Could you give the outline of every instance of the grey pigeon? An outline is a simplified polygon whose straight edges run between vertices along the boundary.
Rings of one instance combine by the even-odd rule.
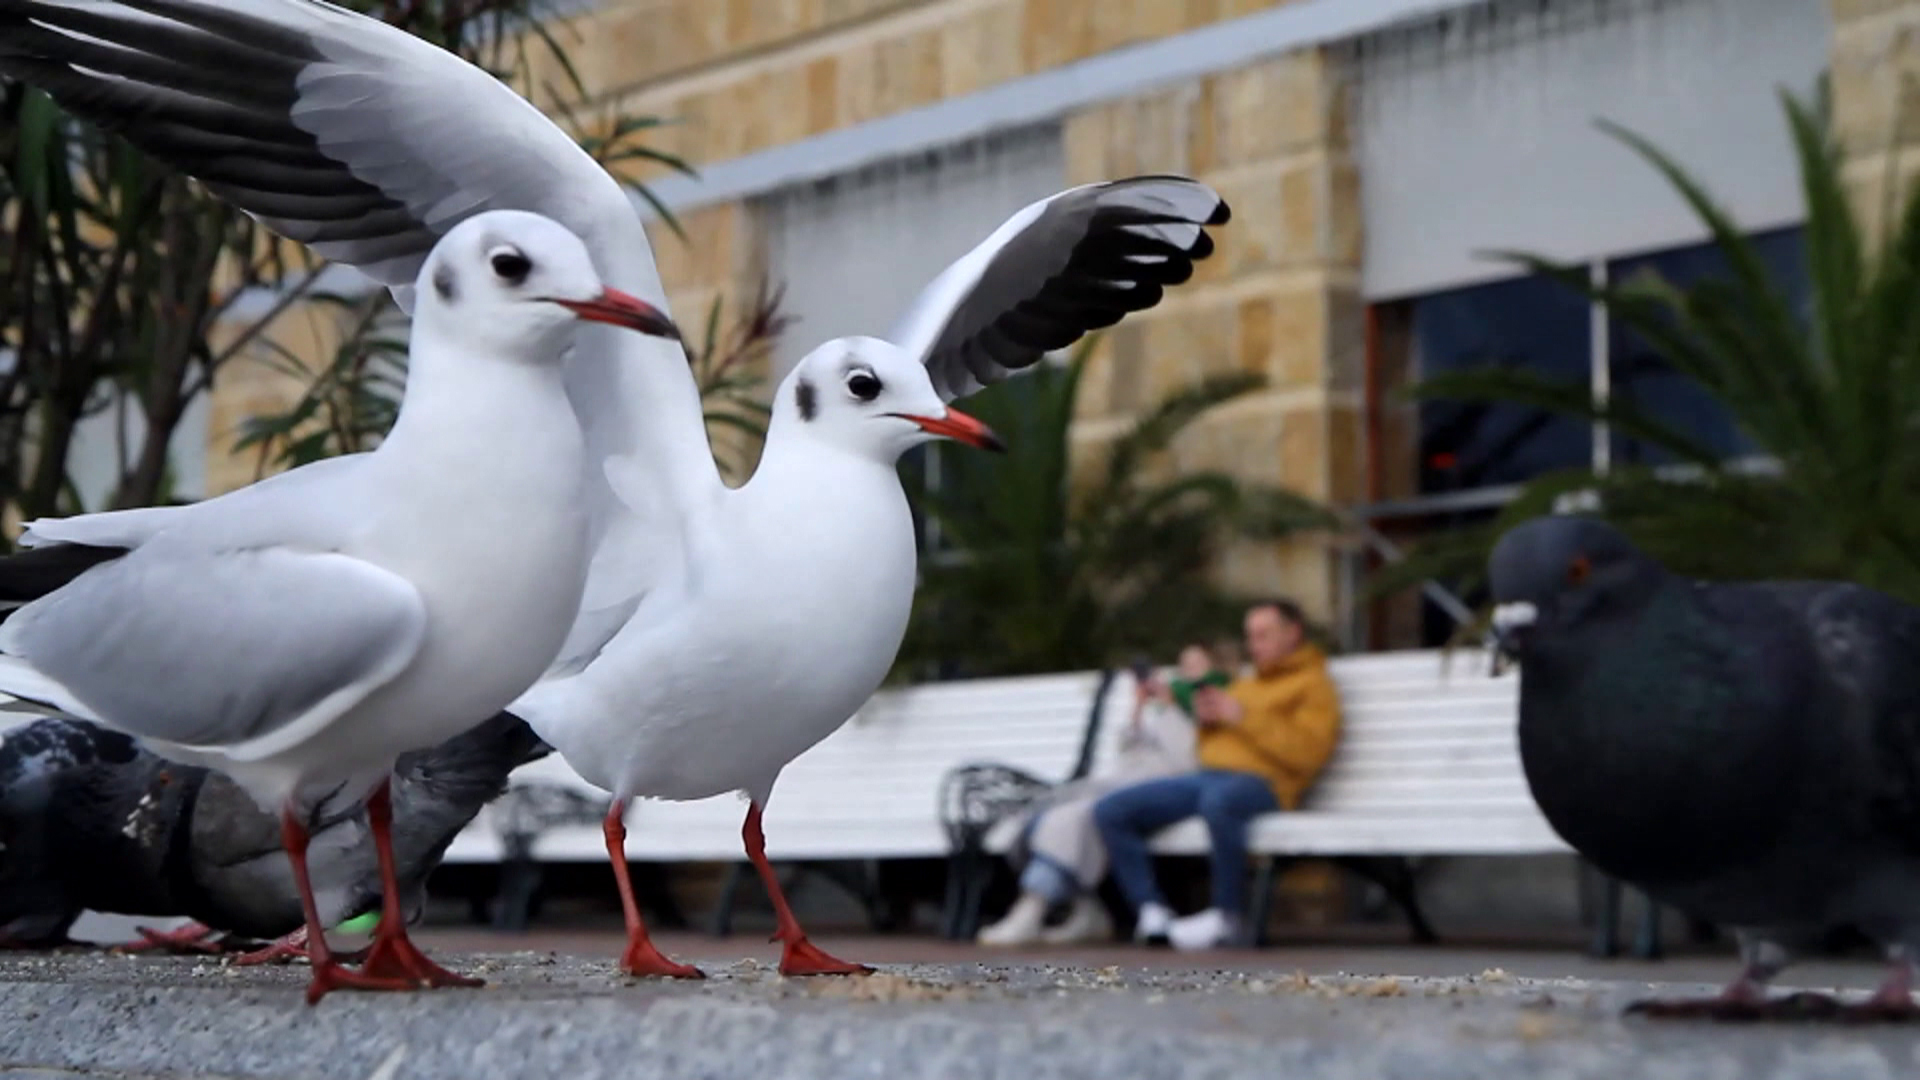
[[[84,721],[48,717],[0,735],[0,944],[21,947],[58,945],[83,909],[140,916],[185,916],[211,929],[258,940],[298,933],[304,925],[299,897],[281,841],[278,815],[262,811],[248,794],[219,772],[166,761],[121,734]],[[426,879],[455,837],[489,801],[504,792],[510,771],[551,751],[521,719],[505,712],[439,746],[400,757],[393,780],[395,857],[409,918],[418,917]],[[380,907],[381,888],[371,835],[356,803],[321,805],[311,821],[310,870],[324,925],[332,925]],[[191,945],[192,933],[178,938],[154,934],[153,943]]]
[[[1716,999],[1637,1002],[1632,1009],[1652,1015],[1733,1018],[1822,1013],[1853,1019],[1914,1019],[1913,964],[1920,959],[1920,609],[1860,585],[1819,582],[1708,583],[1677,576],[1634,547],[1619,531],[1592,518],[1556,516],[1523,523],[1503,536],[1489,559],[1497,645],[1520,663],[1519,746],[1532,796],[1559,835],[1603,871],[1678,909],[1736,930],[1744,968]],[[1767,983],[1827,930],[1851,926],[1884,946],[1892,970],[1867,1003],[1844,1007],[1821,994],[1768,998]]]

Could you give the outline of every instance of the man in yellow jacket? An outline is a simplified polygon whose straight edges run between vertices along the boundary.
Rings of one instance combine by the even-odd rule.
[[[1246,646],[1255,671],[1222,689],[1208,688],[1195,700],[1197,773],[1144,782],[1106,795],[1093,807],[1094,818],[1108,852],[1112,875],[1137,912],[1135,938],[1152,943],[1168,942],[1182,949],[1205,949],[1238,941],[1245,894],[1248,825],[1256,816],[1281,809],[1293,810],[1332,754],[1340,726],[1340,705],[1322,652],[1305,640],[1303,616],[1291,601],[1277,600],[1255,605],[1245,616]],[[1212,906],[1196,915],[1176,920],[1154,880],[1147,840],[1156,831],[1196,814],[1206,822],[1211,841]]]

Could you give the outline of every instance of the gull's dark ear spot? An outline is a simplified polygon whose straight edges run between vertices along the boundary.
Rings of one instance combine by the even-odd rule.
[[[810,421],[815,417],[817,410],[816,389],[810,380],[802,379],[796,383],[796,401],[800,418],[804,421]]]
[[[457,295],[457,284],[455,274],[451,266],[444,262],[434,270],[433,285],[437,294],[443,302],[453,303]]]

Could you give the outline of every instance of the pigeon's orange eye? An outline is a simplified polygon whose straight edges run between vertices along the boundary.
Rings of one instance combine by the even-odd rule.
[[[1588,577],[1591,571],[1591,562],[1585,555],[1580,555],[1573,558],[1570,562],[1566,574],[1569,584],[1580,584]]]

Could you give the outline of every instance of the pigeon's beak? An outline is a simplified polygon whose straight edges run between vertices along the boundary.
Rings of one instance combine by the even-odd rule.
[[[913,422],[923,430],[936,436],[952,439],[975,447],[997,452],[1005,452],[1006,446],[993,430],[979,420],[950,407],[945,416],[938,418],[912,414],[896,413],[891,415]]]
[[[554,299],[554,302],[570,310],[583,320],[606,323],[673,340],[680,340],[681,335],[676,325],[660,310],[636,297],[607,286],[598,298],[585,301]]]
[[[1538,620],[1539,611],[1536,605],[1524,600],[1497,605],[1493,611],[1489,646],[1493,656],[1491,675],[1500,676],[1507,668],[1506,661],[1519,659],[1524,649],[1526,637]]]

